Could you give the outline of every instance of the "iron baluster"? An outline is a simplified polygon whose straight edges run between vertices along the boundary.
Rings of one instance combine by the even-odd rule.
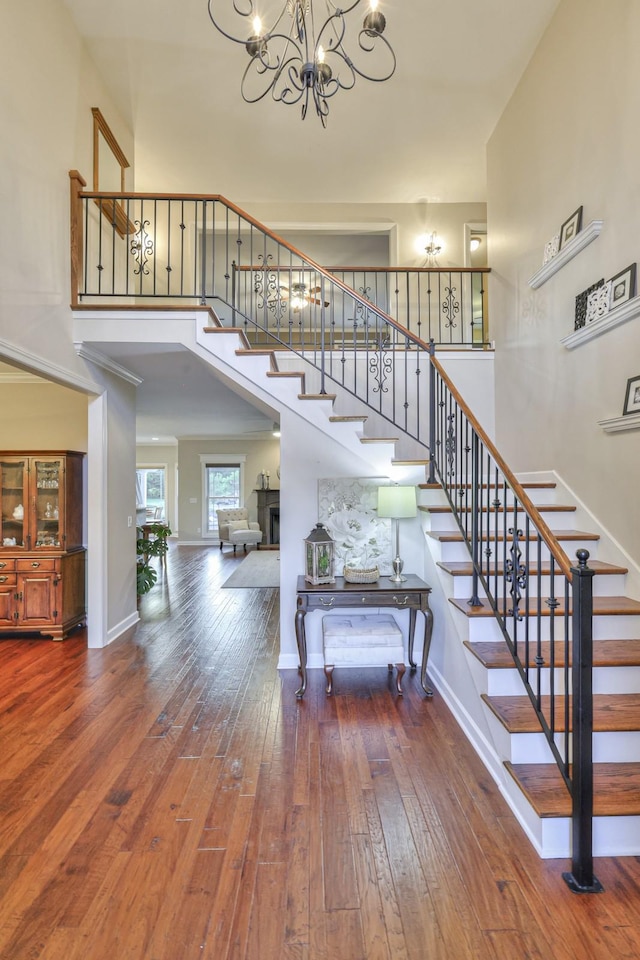
[[[481,481],[479,474],[479,437],[474,429],[472,439],[472,455],[471,504],[472,518],[471,541],[471,551],[473,567],[472,578],[472,595],[468,602],[472,606],[480,606],[480,600],[478,594],[478,552],[479,548],[478,533],[478,488]]]
[[[430,361],[429,368],[429,461],[428,484],[435,484],[436,480],[435,473],[435,428],[436,420],[436,372],[434,364]],[[430,358],[433,358],[435,351],[435,345],[432,338],[429,342],[429,352]]]

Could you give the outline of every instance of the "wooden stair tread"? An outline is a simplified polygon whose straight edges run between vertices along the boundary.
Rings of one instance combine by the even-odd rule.
[[[388,443],[394,443],[398,442],[399,437],[361,437],[359,441],[363,444]]]
[[[541,513],[546,512],[575,512],[577,507],[573,505],[551,504],[537,505],[536,509]],[[425,505],[420,505],[419,510],[432,514],[452,514],[453,512],[450,505],[437,505],[433,506]],[[483,507],[480,513],[487,514],[485,513],[501,514],[514,512],[514,508],[511,504],[510,506],[496,508]],[[461,513],[472,513],[472,507],[461,507],[457,509]],[[518,512],[522,515],[523,511],[521,507]]]
[[[624,615],[640,616],[640,601],[624,596],[598,596],[593,598],[593,615],[625,616]],[[449,598],[449,602],[468,617],[493,617],[494,613],[489,603],[485,601],[477,606],[471,606],[467,600],[459,598]],[[546,604],[544,596],[539,610],[535,599],[529,598],[530,608],[527,616],[532,617],[538,616],[538,611],[541,616],[550,616],[551,610]],[[565,611],[563,598],[557,598],[558,605],[555,609],[555,616],[564,616]],[[507,596],[506,603],[507,611],[511,608],[511,598]],[[502,614],[504,610],[504,605],[501,601],[498,605],[498,610]],[[522,605],[521,610],[522,615],[526,615],[526,608]]]
[[[640,763],[594,763],[594,816],[640,816]],[[514,764],[506,762],[505,767],[528,799],[538,816],[543,818],[571,816],[571,799],[564,781],[556,764]]]
[[[454,577],[473,576],[473,567],[471,561],[437,561],[436,565]],[[599,575],[625,575],[629,569],[606,562],[588,559],[588,567]],[[540,571],[540,576],[550,576],[550,564],[543,561]],[[530,576],[538,576],[538,565],[534,563],[530,565]],[[499,563],[497,570],[498,576],[503,576],[503,566]],[[490,577],[496,573],[495,567],[489,567]],[[560,573],[556,564],[556,574]],[[484,573],[488,573],[485,568]]]
[[[424,466],[429,464],[429,458],[425,459],[392,459],[391,464],[397,466]]]
[[[268,371],[266,375],[269,377],[296,378],[304,378],[306,373],[299,371],[289,371],[271,370],[273,371]]]
[[[329,418],[330,422],[360,422],[364,423],[369,417],[365,415],[359,416],[354,415],[352,416],[339,416],[330,416]]]
[[[599,535],[591,532],[580,531],[571,529],[565,530],[552,530],[551,533],[557,540],[578,541],[582,540],[591,541],[595,541],[599,540]],[[441,542],[464,542],[463,535],[458,531],[444,531],[432,530],[430,531],[424,531],[426,535]],[[497,536],[492,532],[490,538],[491,541],[496,540],[501,543],[505,537],[500,532]],[[537,535],[532,534],[527,538],[523,536],[519,538],[520,542],[531,541],[537,541]],[[509,534],[506,538],[508,542],[513,539]],[[481,539],[486,541],[486,531]]]
[[[604,732],[635,731],[640,730],[640,694],[595,694],[593,698],[593,714],[594,732]],[[532,704],[528,696],[492,696],[482,693],[481,698],[509,733],[539,733],[541,729]],[[564,731],[565,696],[555,696],[555,728],[558,733]],[[549,717],[550,697],[545,694],[542,698],[542,709],[545,716]]]
[[[525,482],[519,485],[524,489],[556,489],[556,483],[551,481]],[[417,484],[422,489],[433,489],[437,488],[442,489],[442,483],[428,484]],[[451,484],[450,489],[471,489],[472,485],[468,483],[464,484]],[[495,484],[491,484],[483,483],[478,486],[482,489],[496,489]],[[498,484],[498,489],[501,490],[502,486]]]
[[[592,648],[594,667],[625,667],[640,666],[640,639],[622,640],[610,639],[593,641]],[[464,640],[464,646],[488,669],[515,669],[512,656],[505,642],[500,641],[473,642]],[[555,667],[564,667],[564,643],[555,643]],[[546,641],[540,644],[540,653],[546,667],[550,662],[550,643]],[[532,642],[529,646],[529,667],[535,667],[535,658],[537,654],[537,644]],[[525,654],[524,643],[518,643],[518,654],[522,659]]]
[[[335,394],[306,394],[299,394],[297,399],[304,400],[329,400],[333,402],[336,398]]]

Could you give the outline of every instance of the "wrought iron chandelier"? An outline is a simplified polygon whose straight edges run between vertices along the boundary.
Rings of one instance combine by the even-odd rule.
[[[356,0],[344,8],[337,8],[331,0],[283,0],[274,0],[261,0],[262,7],[275,7],[258,16],[258,0],[232,0],[227,12],[236,25],[241,17],[240,37],[220,19],[222,15],[219,9],[227,0],[208,0],[208,11],[212,23],[223,36],[244,46],[249,59],[241,81],[241,94],[246,103],[256,103],[271,93],[272,99],[289,105],[301,104],[302,119],[306,117],[311,102],[324,127],[329,113],[329,101],[339,91],[352,89],[358,76],[376,82],[386,81],[395,73],[396,56],[384,34],[386,19],[378,7],[379,0]],[[361,24],[348,16],[364,3],[368,7]],[[347,52],[348,45],[354,55]]]

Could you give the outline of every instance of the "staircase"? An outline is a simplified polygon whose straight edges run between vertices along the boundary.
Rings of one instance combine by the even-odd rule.
[[[179,343],[211,364],[222,381],[247,390],[264,409],[287,409],[357,457],[361,475],[380,474],[409,482],[427,465],[422,451],[430,447],[429,480],[437,476],[443,485],[423,484],[426,577],[431,584],[436,626],[429,671],[542,857],[572,856],[574,889],[592,890],[590,774],[590,724],[569,705],[570,676],[581,679],[580,701],[591,703],[590,679],[594,680],[595,854],[640,854],[638,758],[640,754],[640,604],[624,594],[630,576],[640,597],[640,570],[627,574],[624,559],[606,550],[608,562],[595,557],[603,532],[574,521],[575,505],[548,482],[521,487],[423,339],[434,335],[430,325],[416,334],[221,197],[158,199],[167,216],[155,226],[175,240],[170,249],[181,254],[154,269],[130,269],[127,245],[102,243],[108,224],[82,214],[94,201],[72,176],[72,296],[76,341]],[[283,281],[291,289],[299,274],[322,292],[307,322],[283,312]],[[87,298],[135,297],[146,313],[87,307]],[[593,650],[595,668],[571,670],[569,637],[587,664]],[[437,307],[446,329],[456,329],[454,298]],[[179,308],[180,316],[159,302],[197,297],[201,308]],[[261,330],[275,349],[252,349],[247,332]],[[223,324],[213,313],[203,322],[204,305],[216,302],[229,314]],[[122,199],[140,218],[149,196]],[[596,578],[592,640],[590,587],[592,570]],[[177,242],[186,230],[193,232],[191,245]],[[297,350],[275,354],[291,340]],[[357,351],[355,343],[363,329],[368,333]],[[574,792],[574,809],[571,817],[568,787]],[[214,226],[224,221],[223,237]],[[595,558],[586,567],[586,550]]]
[[[485,713],[491,749],[502,770],[501,789],[542,858],[570,856],[571,799],[506,644],[484,596],[480,605],[470,606],[468,601],[472,594],[472,563],[440,486],[422,485],[422,508],[427,546],[434,561],[440,586],[451,609],[451,618]],[[523,483],[569,556],[582,547],[590,550],[589,567],[594,570],[594,785],[594,855],[637,855],[640,848],[640,709],[640,602],[624,595],[627,567],[596,559],[600,537],[598,532],[574,529],[575,504],[556,501],[556,484],[552,481]],[[532,602],[539,589],[543,597],[549,594],[550,563],[543,555],[531,568]],[[546,665],[550,663],[549,611],[542,617],[540,653]],[[540,675],[540,694],[547,703],[551,680],[549,668],[543,666]],[[556,727],[558,738],[565,735],[565,704],[562,698],[558,703]],[[563,644],[556,639],[556,672],[564,670],[566,663]],[[537,645],[532,641],[527,660],[532,673],[536,672]],[[504,563],[499,559],[493,570],[501,577]],[[554,614],[559,618],[564,611],[561,602]],[[502,512],[508,523],[509,511]]]

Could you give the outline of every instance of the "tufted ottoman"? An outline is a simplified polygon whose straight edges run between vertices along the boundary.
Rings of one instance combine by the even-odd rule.
[[[397,674],[396,684],[398,694],[402,696],[401,681],[405,671],[403,634],[392,615],[325,615],[322,621],[323,640],[324,670],[327,680],[327,696],[332,694],[332,676],[335,665],[356,665],[369,666],[386,664],[391,672],[395,663]]]

